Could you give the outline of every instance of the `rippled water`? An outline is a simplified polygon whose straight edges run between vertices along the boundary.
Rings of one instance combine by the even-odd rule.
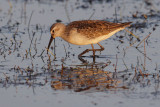
[[[1,106],[6,107],[12,106],[13,107],[22,106],[26,107],[31,106],[47,107],[54,106],[58,107],[67,106],[97,106],[101,107],[108,106],[113,106],[117,107],[124,106],[143,106],[147,107],[150,106],[159,107],[159,101],[160,95],[159,86],[159,82],[160,62],[159,64],[160,52],[159,38],[160,10],[160,0],[147,0],[143,1],[135,0],[108,0],[104,1],[98,0],[69,1],[61,0],[18,0],[0,0],[0,102]],[[86,49],[92,48],[90,45],[84,46],[78,46],[69,44],[60,38],[56,38],[55,47],[53,42],[50,51],[56,55],[56,59],[52,54],[47,55],[46,48],[50,38],[50,26],[56,22],[61,22],[67,24],[72,21],[79,20],[104,20],[114,22],[132,22],[131,27],[127,28],[140,38],[142,42],[138,42],[135,37],[134,37],[125,31],[120,31],[110,38],[104,41],[100,42],[106,49],[100,53],[96,51],[96,62],[93,64],[92,52],[88,53],[84,58],[89,63],[83,63],[78,59],[77,55]],[[94,48],[99,48],[96,44]]]

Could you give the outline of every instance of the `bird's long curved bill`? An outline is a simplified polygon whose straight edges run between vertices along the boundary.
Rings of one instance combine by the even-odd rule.
[[[47,53],[48,55],[48,51],[53,40],[54,39],[56,39],[52,37],[52,36],[51,34],[50,40],[48,46]]]

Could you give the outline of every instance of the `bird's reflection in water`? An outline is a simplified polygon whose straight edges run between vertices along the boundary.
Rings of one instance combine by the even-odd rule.
[[[124,86],[124,83],[122,86],[122,79],[119,79],[119,77],[114,75],[116,74],[108,71],[103,71],[101,68],[108,65],[102,64],[94,64],[96,63],[92,64],[88,67],[89,66],[85,67],[83,66],[75,67],[65,68],[62,64],[62,69],[57,72],[55,72],[52,76],[51,87],[56,90],[66,90],[70,89],[76,91],[74,92],[78,92],[90,90],[100,91],[104,91],[108,89],[126,89],[128,88]]]

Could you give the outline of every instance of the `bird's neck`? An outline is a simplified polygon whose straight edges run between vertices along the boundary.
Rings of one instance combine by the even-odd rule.
[[[69,33],[71,32],[66,31],[66,28],[65,30],[66,27],[63,29],[63,32],[60,37],[64,40],[68,42],[70,42],[70,38]]]
[[[60,26],[58,33],[57,31],[55,35],[57,36],[55,37],[61,37],[62,39],[65,35],[65,31],[66,27],[65,25],[61,25],[61,28]]]
[[[69,42],[69,36],[64,32],[60,37],[66,41]]]

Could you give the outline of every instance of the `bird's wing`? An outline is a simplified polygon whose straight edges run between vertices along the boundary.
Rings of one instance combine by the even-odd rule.
[[[65,30],[70,31],[71,31],[71,30],[76,28],[77,30],[77,32],[90,38],[93,38],[99,36],[106,35],[113,31],[123,27],[126,27],[130,25],[130,22],[124,23],[114,23],[105,21],[95,20],[84,20],[80,21],[76,21],[72,22],[71,23],[67,25],[67,29]]]

